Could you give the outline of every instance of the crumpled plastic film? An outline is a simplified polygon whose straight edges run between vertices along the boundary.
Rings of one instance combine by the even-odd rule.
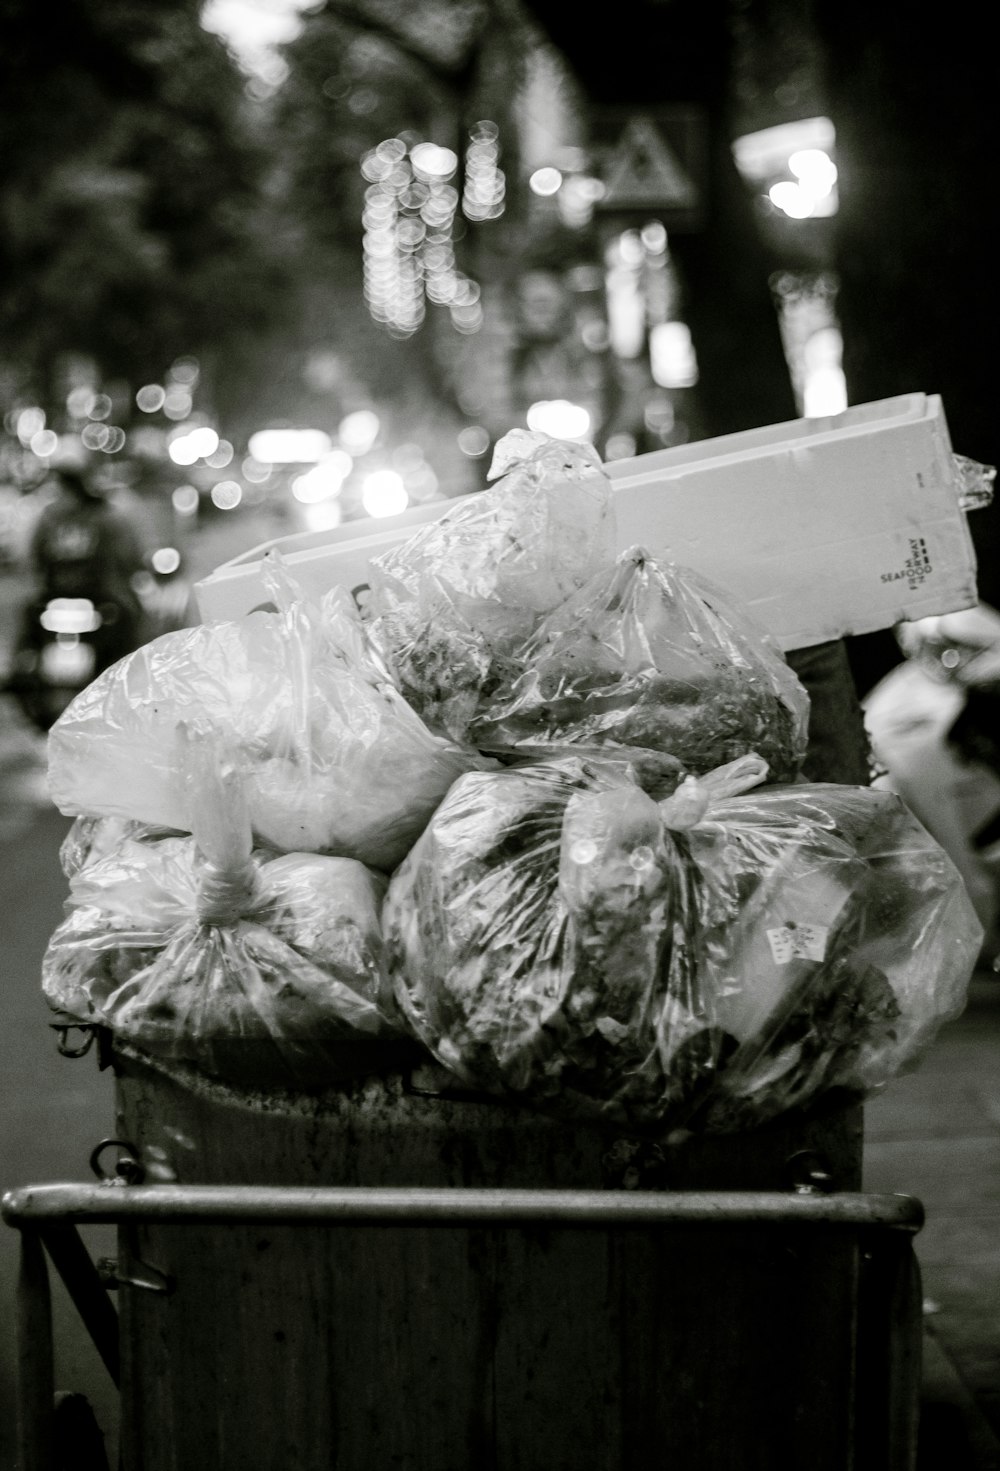
[[[477,752],[433,734],[394,686],[375,656],[367,657],[367,639],[351,602],[332,596],[317,607],[304,599],[279,563],[268,571],[278,612],[256,612],[238,621],[209,623],[163,635],[105,671],[66,710],[49,733],[49,785],[54,802],[65,815],[114,816],[190,833],[195,817],[181,777],[182,727],[218,731],[245,781],[254,837],[282,851],[314,851],[350,857],[387,872],[398,863],[458,773],[492,764]]]
[[[992,504],[997,471],[996,467],[981,463],[961,454],[954,453],[952,457],[955,474],[955,482],[960,507],[966,512],[987,507]]]
[[[250,848],[250,829],[237,775],[211,738],[189,737],[187,777],[198,805],[197,837],[128,835],[74,872],[64,919],[50,938],[42,963],[43,992],[53,1009],[82,1023],[101,1023],[118,1038],[160,1059],[192,1065],[215,1077],[256,1086],[332,1084],[358,1071],[378,1071],[404,1041],[385,978],[380,913],[386,878],[352,859],[311,854],[276,855]]]
[[[632,547],[544,618],[521,649],[523,672],[471,723],[470,736],[481,749],[497,752],[554,749],[581,744],[642,747],[669,752],[693,772],[706,772],[750,750],[768,761],[772,781],[792,780],[801,768],[807,746],[809,697],[771,637],[712,582],[690,569],[654,557],[642,547]]]
[[[593,447],[514,430],[498,444],[491,473],[503,475],[493,486],[455,507],[370,563],[370,594],[366,609],[371,635],[404,694],[432,728],[462,742],[481,701],[520,673],[518,648],[540,618],[614,558],[615,534],[610,481]]]
[[[831,1100],[861,1100],[921,1057],[943,1023],[961,1011],[983,934],[954,864],[894,795],[872,789],[819,784],[760,785],[767,765],[752,752],[702,777],[686,778],[658,804],[641,790],[628,764],[571,757],[460,778],[389,885],[383,916],[389,968],[399,1006],[416,1035],[465,1085],[518,1098],[556,1116],[593,1118],[659,1132],[735,1133]]]

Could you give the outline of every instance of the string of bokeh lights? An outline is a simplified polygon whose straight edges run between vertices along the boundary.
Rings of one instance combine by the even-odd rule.
[[[410,146],[400,137],[385,139],[361,158],[361,174],[368,181],[362,215],[364,290],[369,312],[396,337],[409,337],[419,329],[426,317],[427,302],[447,307],[452,325],[461,334],[475,334],[483,324],[480,286],[457,266],[454,247],[456,215],[460,209],[465,218],[479,223],[502,215],[507,183],[500,165],[497,124],[481,120],[471,130],[465,153],[463,194],[452,183],[460,161],[453,150],[424,140]]]

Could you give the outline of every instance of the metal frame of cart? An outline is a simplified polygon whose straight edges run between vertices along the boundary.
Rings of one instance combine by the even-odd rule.
[[[346,1227],[515,1228],[559,1227],[574,1231],[651,1230],[663,1234],[664,1250],[670,1250],[670,1233],[695,1231],[728,1234],[749,1227],[774,1227],[808,1236],[818,1228],[853,1234],[873,1285],[858,1304],[860,1369],[868,1378],[857,1417],[853,1466],[878,1471],[909,1471],[915,1461],[914,1365],[907,1345],[885,1346],[900,1330],[898,1302],[919,1300],[919,1276],[911,1243],[924,1222],[921,1203],[910,1196],[805,1191],[714,1191],[696,1192],[264,1186],[133,1184],[119,1175],[100,1184],[43,1183],[8,1192],[2,1203],[3,1220],[21,1234],[21,1262],[17,1305],[20,1471],[51,1471],[55,1466],[53,1332],[47,1262],[55,1267],[116,1385],[119,1371],[119,1328],[107,1271],[101,1276],[76,1227],[111,1223],[124,1233],[141,1224],[310,1226],[338,1230]],[[133,1287],[169,1293],[174,1284],[154,1271],[122,1280]],[[872,1375],[872,1364],[882,1364],[883,1373]]]

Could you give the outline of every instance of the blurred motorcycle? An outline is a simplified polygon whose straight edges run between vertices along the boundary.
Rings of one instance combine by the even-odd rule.
[[[76,696],[104,670],[142,644],[189,621],[190,588],[179,553],[173,548],[158,548],[145,559],[147,564],[131,578],[133,598],[128,600],[104,596],[40,596],[25,606],[4,692],[13,696],[28,719],[40,730],[46,733]]]

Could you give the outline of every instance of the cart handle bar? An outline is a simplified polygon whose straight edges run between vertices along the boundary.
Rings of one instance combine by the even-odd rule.
[[[180,1224],[191,1221],[246,1223],[410,1225],[536,1224],[605,1227],[664,1225],[730,1225],[772,1222],[833,1227],[889,1227],[916,1234],[925,1222],[922,1202],[908,1195],[852,1192],[710,1191],[661,1192],[528,1189],[262,1186],[198,1184],[100,1185],[57,1183],[26,1186],[7,1192],[0,1202],[0,1213],[9,1226],[21,1228],[43,1222],[111,1224],[140,1221]]]

